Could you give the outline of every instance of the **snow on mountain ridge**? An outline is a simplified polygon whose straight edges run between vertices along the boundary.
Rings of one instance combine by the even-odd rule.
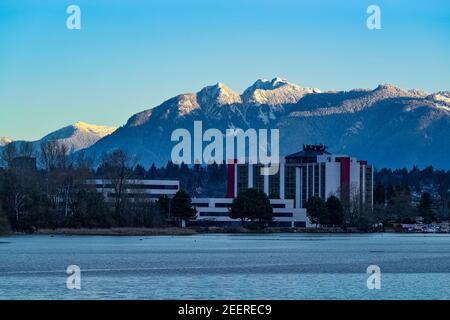
[[[116,130],[118,128],[107,126],[95,125],[84,122],[79,121],[74,124],[74,127],[80,131],[89,133],[103,137],[110,134]]]
[[[39,153],[41,145],[48,142],[55,141],[64,145],[68,148],[69,152],[73,152],[90,147],[99,140],[112,133],[117,129],[113,127],[94,125],[83,122],[75,122],[77,123],[65,127],[50,133],[40,139],[35,141],[31,141],[34,153]],[[22,141],[11,141],[18,148],[27,141]]]
[[[38,141],[49,141],[58,140],[73,139],[79,137],[81,137],[77,140],[82,140],[82,137],[97,137],[99,139],[114,132],[117,129],[114,127],[102,126],[89,124],[84,122],[77,122],[73,125],[70,125],[55,131],[47,135]]]
[[[212,118],[221,119],[221,107],[229,107],[240,115],[245,119],[245,110],[237,110],[236,107],[252,105],[267,105],[271,107],[280,106],[284,104],[296,103],[305,95],[311,93],[320,93],[320,89],[308,88],[303,88],[297,85],[293,84],[282,78],[277,77],[271,80],[262,79],[258,80],[241,94],[237,93],[223,83],[219,82],[214,85],[206,86],[196,93],[189,93],[181,94],[166,101],[159,106],[164,108],[162,116],[167,120],[175,111],[180,118],[189,115],[193,112],[200,109],[208,116]],[[126,125],[128,127],[138,126],[146,123],[152,115],[152,108],[134,115],[129,119]],[[261,110],[261,117],[266,123],[268,118],[273,119],[274,116],[272,111],[267,115]]]
[[[221,106],[225,105],[229,105],[233,104],[242,103],[240,95],[232,90],[227,86],[220,82],[215,85],[206,87],[201,90],[197,95],[198,98],[201,105],[212,103],[216,103]]]
[[[257,107],[262,108],[258,112],[257,118],[265,124],[276,119],[277,115],[284,112],[286,104],[296,104],[308,94],[344,94],[346,91],[329,91],[323,92],[316,88],[304,88],[279,77],[275,77],[271,80],[261,79],[257,80],[240,95],[221,82],[202,88],[199,92],[182,94],[170,99],[153,109],[146,110],[131,117],[126,124],[127,127],[139,126],[147,123],[153,114],[152,110],[164,108],[163,113],[158,113],[162,119],[169,119],[172,115],[176,118],[191,115],[195,116],[194,112],[203,112],[205,116],[219,120],[226,112],[232,112],[239,116],[244,123],[248,123],[247,116],[249,108]],[[317,107],[313,110],[292,111],[292,116],[304,116],[325,115],[347,113],[353,113],[369,107],[380,100],[392,98],[423,98],[428,95],[422,91],[413,89],[405,91],[391,84],[380,84],[374,89],[354,89],[347,92],[356,94],[356,98],[351,96],[337,105],[330,104],[329,100],[323,107]],[[222,108],[226,106],[228,110],[224,113]]]
[[[355,113],[373,106],[380,101],[384,100],[404,98],[415,99],[426,97],[420,90],[413,90],[405,91],[391,84],[381,84],[372,90],[355,89],[348,92],[359,93],[358,97],[350,97],[334,105],[324,105],[323,107],[319,107],[313,110],[295,111],[291,113],[292,116],[301,117],[306,117],[330,115],[336,114]],[[345,94],[345,92],[333,92],[336,94]],[[325,92],[328,94],[331,92]],[[326,99],[324,102],[328,102]]]
[[[2,147],[12,142],[12,139],[11,139],[7,137],[0,137],[0,147]]]
[[[177,97],[178,99],[177,103],[179,112],[181,115],[185,115],[190,113],[194,110],[200,108],[200,106],[197,100],[197,95],[195,94],[182,94],[184,95],[180,95]]]
[[[311,93],[320,93],[321,91],[315,88],[305,88],[289,82],[287,80],[277,77],[271,80],[259,79],[253,85],[246,89],[242,95],[242,100],[248,103],[265,104],[274,106],[275,105],[294,103],[298,102],[304,95]]]
[[[432,94],[427,97],[428,98],[433,101],[445,103],[446,105],[450,106],[450,92],[448,91],[441,91]]]

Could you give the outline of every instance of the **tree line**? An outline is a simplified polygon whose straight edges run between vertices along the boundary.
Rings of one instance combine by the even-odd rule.
[[[213,163],[207,166],[168,163],[159,169],[154,163],[147,170],[135,159],[121,150],[102,155],[98,164],[94,167],[94,161],[82,151],[73,154],[64,144],[51,141],[41,145],[37,153],[37,169],[34,170],[19,160],[32,158],[36,152],[31,143],[9,144],[3,148],[0,165],[0,234],[9,230],[20,231],[31,231],[42,228],[62,228],[154,227],[176,225],[194,215],[190,204],[190,197],[224,197],[226,193],[226,165]],[[382,169],[375,172],[374,184],[374,207],[372,211],[358,205],[359,194],[353,192],[349,202],[338,204],[337,197],[325,200],[310,198],[307,207],[318,208],[310,211],[310,221],[324,226],[357,227],[364,228],[377,223],[387,225],[397,222],[414,222],[417,217],[422,217],[425,222],[448,220],[450,215],[450,171],[438,170],[428,167],[422,170],[415,167],[410,170],[404,169]],[[182,191],[172,200],[161,198],[156,204],[142,200],[130,201],[125,192],[127,179],[179,179]],[[271,220],[271,208],[262,194],[244,194],[236,199],[230,214],[234,218],[266,226]],[[110,204],[91,186],[86,185],[85,181],[90,179],[107,179],[113,182],[116,196]]]
[[[93,169],[93,161],[82,152],[72,155],[64,145],[51,141],[41,145],[36,167],[33,163],[31,144],[24,143],[18,148],[13,144],[8,144],[4,149],[2,155],[3,164],[0,168],[0,233],[5,233],[11,230],[29,232],[39,229],[72,228],[148,227],[179,225],[182,220],[194,218],[196,213],[192,207],[189,189],[194,193],[203,192],[202,186],[210,183],[212,187],[210,192],[214,193],[214,183],[210,182],[223,174],[223,166],[213,165],[207,168],[200,167],[188,168],[184,165],[176,165],[169,162],[166,167],[157,169],[153,164],[147,171],[124,151],[119,150],[103,155],[97,168]],[[176,178],[182,181],[182,189],[171,199],[161,197],[157,203],[138,198],[130,199],[126,193],[128,179],[168,179]],[[102,194],[97,192],[95,185],[87,185],[86,180],[101,179],[111,181],[115,196],[107,201]],[[183,184],[188,190],[183,190]]]
[[[357,228],[362,231],[368,231],[377,228],[391,227],[399,223],[415,223],[419,221],[426,223],[446,221],[450,220],[450,201],[445,197],[442,198],[427,191],[417,192],[414,197],[410,187],[406,185],[400,185],[394,186],[390,184],[385,188],[381,182],[378,182],[375,187],[373,208],[357,201],[358,197],[351,197],[347,204],[335,196],[331,196],[325,200],[316,196],[308,199],[306,206],[308,216],[311,223],[325,227],[338,227],[344,229],[351,227]]]
[[[437,188],[425,188],[429,191],[416,191],[408,185],[395,185],[389,184],[385,187],[382,183],[377,183],[374,192],[374,212],[373,217],[376,221],[387,225],[391,225],[396,222],[399,223],[415,223],[419,217],[425,223],[438,222],[445,221],[450,219],[450,206],[449,191],[440,195],[436,191]]]

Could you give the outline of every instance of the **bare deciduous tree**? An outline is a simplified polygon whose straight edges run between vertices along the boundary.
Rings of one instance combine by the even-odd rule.
[[[121,220],[122,213],[125,209],[127,185],[127,181],[131,176],[135,161],[135,160],[122,150],[116,150],[111,153],[104,155],[102,161],[102,166],[104,174],[104,179],[110,182],[115,192],[114,199],[115,213],[120,226],[122,218]]]
[[[41,165],[46,171],[50,171],[56,169],[67,169],[69,161],[68,157],[69,149],[64,143],[60,143],[56,141],[47,141],[49,142],[42,143],[40,147],[40,161]]]
[[[13,203],[14,208],[16,223],[20,222],[19,221],[20,216],[25,206],[25,195],[19,192],[16,192],[14,196],[14,205]]]

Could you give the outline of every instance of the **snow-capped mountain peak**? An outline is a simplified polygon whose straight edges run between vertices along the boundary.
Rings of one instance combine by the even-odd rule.
[[[450,92],[448,91],[439,91],[441,92],[437,92],[427,97],[429,98],[429,99],[434,101],[443,103],[449,106],[450,106]]]
[[[242,95],[243,102],[251,103],[273,105],[278,105],[292,103],[296,103],[305,95],[311,93],[320,93],[320,89],[305,88],[291,83],[285,79],[278,77],[276,77],[271,80],[261,79],[257,80],[253,85],[246,89]]]
[[[97,138],[99,139],[114,132],[117,129],[113,127],[94,125],[83,122],[76,122],[75,124],[67,126],[63,128],[53,132],[47,135],[44,138],[40,139],[46,141],[59,140],[72,139],[83,140],[83,138],[87,138],[91,141],[91,138]]]
[[[72,152],[87,148],[93,145],[99,140],[112,133],[117,129],[113,127],[94,125],[83,122],[78,122],[55,131],[38,140],[32,142],[33,150],[36,155],[40,152],[41,145],[51,141],[55,141],[66,146],[68,150]],[[11,141],[16,147],[20,147],[25,141]]]
[[[279,87],[286,85],[293,85],[285,79],[283,79],[279,77],[276,77],[271,80],[265,79],[259,79],[251,86],[244,91],[243,95],[245,96],[257,90],[273,90]]]
[[[390,84],[381,84],[371,92],[379,96],[384,98],[391,97],[423,97],[424,95],[422,91],[416,90],[415,89],[407,91],[403,90],[400,88],[394,85]]]
[[[98,136],[103,137],[110,134],[116,130],[118,128],[108,126],[104,126],[89,124],[88,123],[79,121],[74,124],[74,128],[82,132],[93,134]]]
[[[7,137],[0,137],[0,147],[4,146],[12,142],[12,139],[11,139]]]
[[[240,95],[234,91],[224,84],[219,82],[217,84],[203,88],[197,95],[199,102],[202,106],[209,104],[216,104],[220,106],[234,104],[242,102]]]
[[[396,86],[392,84],[386,83],[381,83],[383,84],[379,84],[377,88],[374,90],[386,90],[396,92],[402,90]]]
[[[272,90],[284,85],[291,85],[293,84],[289,83],[287,79],[283,79],[279,77],[276,77],[271,80],[265,79],[259,79],[250,87],[245,91],[254,91],[258,89],[267,90]]]

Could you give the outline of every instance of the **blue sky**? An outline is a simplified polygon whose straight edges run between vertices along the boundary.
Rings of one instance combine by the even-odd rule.
[[[298,85],[316,87],[325,90],[345,90],[357,87],[372,88],[381,83],[392,83],[406,89],[417,88],[431,92],[450,89],[450,4],[444,0],[413,1],[395,0],[347,1],[253,0],[161,0],[148,1],[80,0],[76,1],[50,0],[1,0],[0,5],[0,135],[20,139],[37,139],[49,132],[77,121],[120,126],[134,113],[153,107],[176,94],[197,91],[203,87],[221,81],[240,93],[258,78],[284,77]],[[366,29],[366,9],[372,3],[381,7],[382,30]],[[66,9],[71,3],[81,7],[81,30],[67,30],[66,25]]]

